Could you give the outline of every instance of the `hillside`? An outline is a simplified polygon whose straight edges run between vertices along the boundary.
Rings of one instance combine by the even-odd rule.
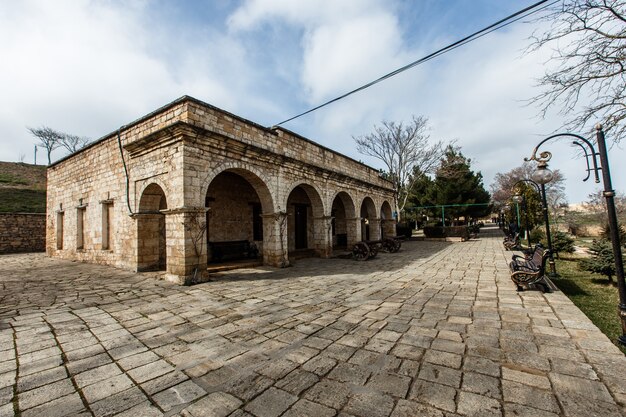
[[[46,166],[21,163],[5,162],[0,162],[0,213],[15,212],[46,212]]]

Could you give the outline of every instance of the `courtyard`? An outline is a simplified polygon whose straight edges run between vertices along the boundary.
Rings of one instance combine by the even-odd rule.
[[[135,273],[104,266],[48,258],[41,254],[0,256],[0,416],[174,416],[490,416],[626,416],[626,358],[562,293],[516,292],[506,265],[512,253],[504,251],[500,231],[486,227],[479,238],[466,242],[405,242],[399,254],[380,253],[375,259],[363,263],[347,259],[301,259],[288,269],[265,267],[214,274],[211,282],[186,287],[155,279],[155,273]]]

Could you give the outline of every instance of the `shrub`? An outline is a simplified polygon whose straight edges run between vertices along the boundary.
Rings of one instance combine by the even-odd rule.
[[[425,226],[423,230],[425,236],[429,238],[442,238],[446,236],[445,234],[445,230],[443,227],[439,226]]]
[[[552,246],[556,256],[560,253],[573,253],[575,249],[574,246],[574,239],[566,233],[559,231],[557,231],[552,239]]]
[[[598,240],[594,240],[589,249],[591,256],[590,258],[584,259],[579,262],[579,267],[584,270],[595,273],[607,276],[608,280],[612,282],[612,276],[615,275],[615,259],[613,255],[612,246],[611,242],[606,239],[602,239]]]
[[[530,230],[530,237],[532,242],[539,242],[545,240],[545,232],[541,229],[537,228]],[[547,248],[547,245],[543,245],[546,246]]]
[[[410,224],[401,223],[397,223],[399,224],[396,224],[396,235],[399,236],[403,236],[409,239],[412,235],[412,228]]]
[[[481,225],[479,224],[475,224],[468,227],[469,231],[469,233],[476,234],[478,234],[480,231]]]
[[[446,237],[460,237],[464,239],[469,239],[469,228],[466,226],[452,226],[450,227],[446,227]]]

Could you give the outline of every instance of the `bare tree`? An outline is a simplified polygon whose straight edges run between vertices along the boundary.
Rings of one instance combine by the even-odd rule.
[[[82,137],[75,135],[68,134],[62,133],[60,139],[60,145],[66,149],[71,153],[73,153],[77,151],[85,146],[89,143],[90,139],[86,137]]]
[[[529,221],[531,227],[542,222],[541,215],[541,205],[540,194],[536,193],[536,189],[523,181],[531,178],[532,174],[536,168],[536,164],[529,162],[525,162],[520,166],[514,168],[508,172],[504,173],[497,173],[494,178],[494,182],[490,186],[492,201],[497,210],[503,208],[508,204],[511,205],[511,198],[515,192],[520,193],[525,196],[527,213]],[[563,212],[564,207],[567,203],[567,198],[565,192],[565,177],[558,169],[553,171],[554,176],[552,180],[545,185],[547,205],[553,222],[557,222],[560,213]],[[513,189],[516,183],[521,182],[522,183]]]
[[[521,166],[514,168],[508,172],[504,173],[497,173],[494,178],[494,182],[490,185],[492,200],[497,208],[504,206],[511,199],[514,184],[518,181],[531,178],[533,172],[536,168],[536,164],[529,162],[524,162]],[[565,177],[558,169],[553,171],[554,176],[552,180],[546,184],[546,195],[548,200],[550,195],[554,195],[555,204],[561,204],[566,198],[564,191],[564,185]]]
[[[47,153],[48,161],[48,165],[52,164],[51,163],[51,155],[52,151],[60,146],[60,142],[63,135],[62,133],[52,129],[44,126],[39,128],[32,128],[30,127],[26,128],[40,141],[40,146],[46,149]]]
[[[555,226],[559,224],[560,219],[564,216],[565,211],[568,206],[567,196],[565,192],[564,176],[559,171],[559,175],[553,179],[550,183],[546,184],[546,196],[547,204],[551,218],[551,222],[555,224]]]
[[[38,128],[27,128],[39,141],[38,145],[46,149],[48,158],[48,165],[51,165],[51,152],[55,149],[62,147],[66,149],[69,153],[73,153],[84,147],[85,145],[89,143],[90,139],[88,138],[61,132],[45,126]]]
[[[393,183],[395,191],[394,202],[395,210],[398,214],[398,221],[407,201],[408,191],[416,180],[416,176],[411,175],[415,169],[427,174],[433,173],[444,153],[443,141],[439,141],[431,143],[427,128],[428,119],[422,116],[413,116],[410,123],[383,121],[381,126],[374,126],[374,132],[360,137],[353,137],[357,145],[357,149],[360,153],[374,157],[382,161],[386,166],[388,177]]]
[[[590,212],[592,213],[595,220],[604,225],[608,225],[608,215],[606,201],[602,190],[596,190],[595,192],[588,195],[587,199],[584,203],[584,207]],[[614,198],[616,213],[620,222],[623,221],[626,216],[626,195],[620,192],[617,192]]]
[[[534,22],[547,23],[551,26],[545,32],[535,33],[532,37],[528,52],[534,52],[540,49],[550,48],[554,51],[548,61],[558,64],[554,69],[549,68],[544,76],[539,79],[539,86],[543,87],[543,92],[529,100],[538,106],[543,117],[550,108],[560,106],[560,113],[570,117],[565,127],[571,130],[582,131],[590,128],[598,122],[602,123],[606,132],[611,132],[610,138],[617,143],[626,136],[626,72],[624,67],[626,60],[626,0],[565,0],[552,7],[549,13],[539,18]]]

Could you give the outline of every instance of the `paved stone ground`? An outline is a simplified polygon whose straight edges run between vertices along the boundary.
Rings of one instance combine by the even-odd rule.
[[[382,254],[367,263],[340,259],[299,261],[294,268],[245,270],[222,274],[217,281],[185,288],[154,279],[150,274],[136,274],[107,267],[47,259],[42,255],[7,255],[0,257],[0,416],[173,416],[411,416],[626,416],[626,358],[562,293],[516,292],[505,265],[511,253],[503,251],[500,235],[486,230],[480,239],[462,243],[406,242],[400,254]]]

